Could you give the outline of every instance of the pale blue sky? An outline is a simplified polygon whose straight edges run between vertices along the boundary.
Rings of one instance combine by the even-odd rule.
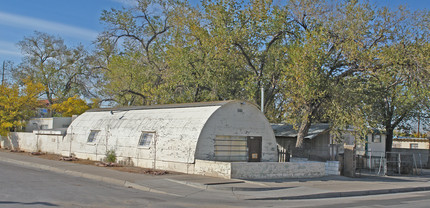
[[[98,33],[103,30],[103,26],[98,20],[103,9],[127,7],[133,4],[134,0],[0,0],[0,63],[4,60],[11,60],[16,63],[19,63],[21,57],[20,52],[16,46],[16,43],[24,38],[24,36],[31,36],[35,30],[59,36],[65,39],[67,45],[75,46],[80,43],[90,48]],[[413,10],[417,9],[430,8],[430,0],[371,0],[380,5],[388,5],[392,7],[396,7],[401,4],[407,4]],[[195,3],[200,0],[190,0]]]

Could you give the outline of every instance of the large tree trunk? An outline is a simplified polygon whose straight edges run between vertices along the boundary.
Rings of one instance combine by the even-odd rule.
[[[430,166],[430,137],[427,139],[429,139],[428,150],[428,156],[427,167],[429,170]]]
[[[293,153],[293,156],[298,157],[304,158],[308,158],[309,157],[308,150],[305,149],[304,140],[304,138],[308,133],[311,123],[310,119],[310,115],[305,117],[307,118],[302,121],[298,130],[296,145],[296,147]]]
[[[304,138],[308,133],[309,129],[311,125],[310,116],[306,116],[306,117],[307,118],[302,121],[298,130],[296,145],[296,148],[303,148],[304,146]]]
[[[390,152],[392,151],[393,137],[393,133],[394,129],[389,127],[386,127],[386,137],[385,152]]]

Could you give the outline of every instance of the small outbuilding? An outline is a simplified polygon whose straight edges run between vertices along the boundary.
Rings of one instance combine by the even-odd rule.
[[[278,147],[280,153],[280,160],[286,160],[288,161],[290,157],[297,157],[306,158],[310,160],[314,160],[325,161],[329,160],[334,157],[332,152],[333,146],[329,145],[334,143],[331,139],[329,128],[330,128],[330,125],[326,123],[320,123],[316,124],[312,124],[309,129],[308,133],[304,139],[304,151],[296,151],[295,147],[297,139],[297,130],[295,130],[293,125],[283,124],[272,124],[272,127],[275,134]]]
[[[371,155],[380,157],[385,155],[385,134],[376,129],[372,129],[365,138],[360,139],[356,139],[353,133],[354,129],[352,128],[342,131],[341,135],[343,139],[341,142],[335,140],[330,131],[330,124],[326,123],[317,123],[311,125],[307,134],[304,138],[304,150],[298,151],[295,147],[297,139],[297,130],[294,129],[293,125],[285,124],[272,124],[272,126],[277,142],[280,155],[280,160],[288,160],[291,156],[293,157],[306,158],[310,160],[323,161],[332,160],[336,160],[339,153],[343,153],[343,145],[355,145],[356,153],[360,155]]]
[[[212,165],[218,162],[278,162],[277,145],[273,131],[268,121],[255,105],[245,101],[222,101],[215,102],[146,106],[90,110],[76,118],[68,128],[67,133],[62,142],[61,155],[74,155],[79,158],[87,158],[93,160],[104,160],[107,152],[111,151],[115,153],[119,162],[130,165],[189,173],[212,172],[215,176],[223,172],[221,165]]]

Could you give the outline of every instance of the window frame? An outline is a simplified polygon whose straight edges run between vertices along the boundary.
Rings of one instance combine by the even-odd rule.
[[[419,144],[417,143],[410,143],[410,149],[418,149],[419,148]]]
[[[155,143],[156,132],[154,131],[142,131],[139,137],[138,143],[137,144],[138,148],[146,149],[150,149],[153,143],[154,141]],[[151,135],[151,138],[148,144],[147,145],[143,145],[147,142],[143,142],[143,144],[141,144],[143,139],[145,138],[144,135]]]
[[[97,140],[97,138],[100,132],[100,130],[90,130],[90,132],[87,138],[87,144],[95,145],[95,144]],[[93,136],[91,140],[90,139],[90,138],[93,133]]]
[[[372,143],[382,143],[382,135],[380,134],[372,134]],[[376,141],[376,137],[378,137],[378,141]]]

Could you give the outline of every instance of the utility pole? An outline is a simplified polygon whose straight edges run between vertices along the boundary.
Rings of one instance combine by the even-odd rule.
[[[3,61],[2,74],[2,78],[1,85],[5,84],[4,83],[4,79],[5,69],[5,61]]]

